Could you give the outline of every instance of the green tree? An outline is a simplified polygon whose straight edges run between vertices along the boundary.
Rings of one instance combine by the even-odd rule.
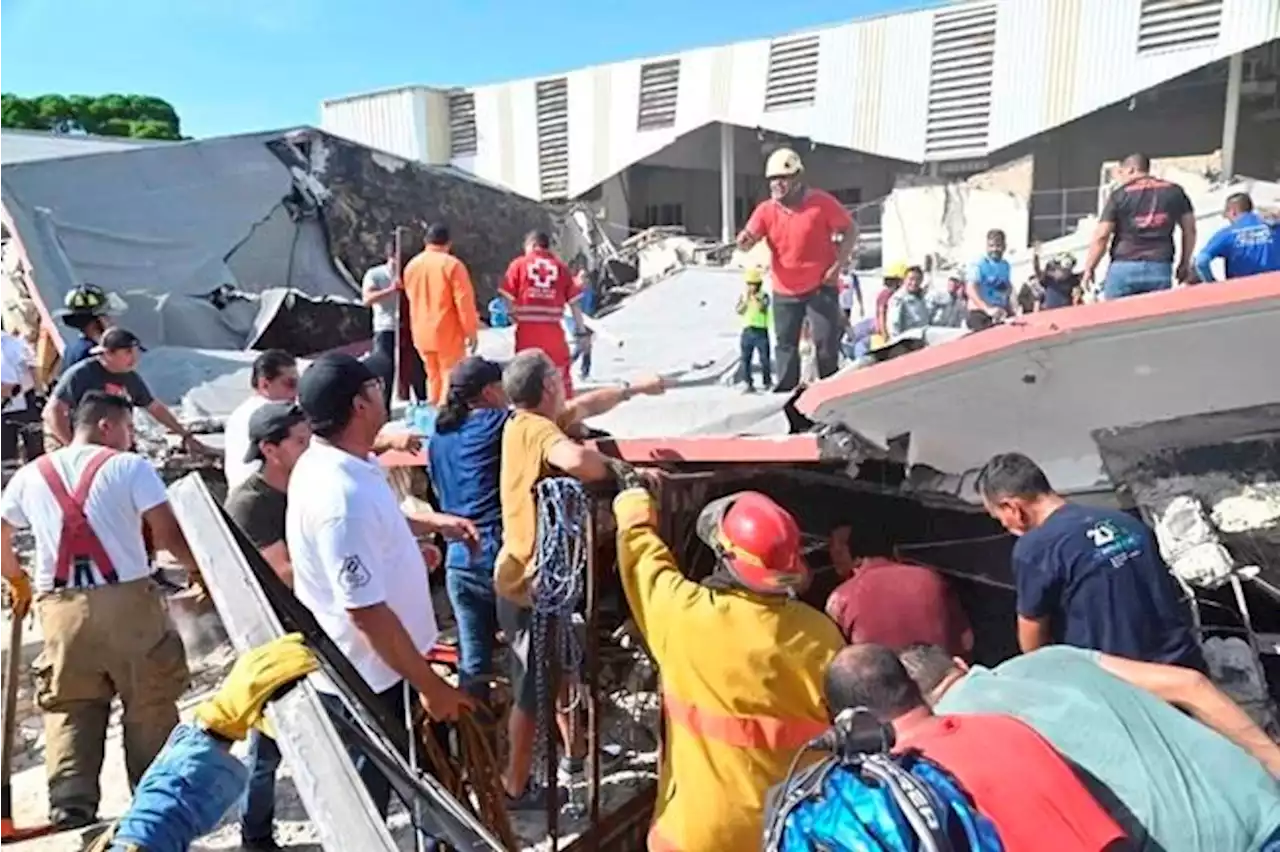
[[[7,128],[29,129],[71,134],[84,133],[112,136],[154,139],[181,140],[180,121],[173,107],[165,100],[151,96],[110,94],[98,96],[49,94],[28,98],[4,93],[0,98],[0,125]]]

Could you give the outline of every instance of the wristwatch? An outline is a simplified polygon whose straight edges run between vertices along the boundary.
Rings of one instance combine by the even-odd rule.
[[[634,396],[630,382],[623,381],[620,386],[620,390],[624,401],[629,400]]]

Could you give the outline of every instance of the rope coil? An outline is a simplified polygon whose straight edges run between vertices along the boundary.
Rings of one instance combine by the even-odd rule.
[[[547,712],[554,684],[550,664],[552,648],[556,651],[562,679],[574,697],[564,711],[575,709],[581,700],[580,675],[584,652],[573,622],[574,615],[584,596],[588,559],[587,546],[590,517],[590,499],[582,482],[565,476],[541,480],[536,487],[537,520],[534,558],[537,571],[532,597],[531,650],[536,659],[533,674],[537,696],[534,772],[544,786],[555,782],[546,777],[546,744],[549,728],[553,723]]]

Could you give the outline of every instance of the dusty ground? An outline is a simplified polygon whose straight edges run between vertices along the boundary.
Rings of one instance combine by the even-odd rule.
[[[12,786],[15,823],[20,827],[42,824],[47,817],[47,797],[43,761],[43,733],[38,709],[33,705],[30,667],[43,641],[38,627],[30,617],[24,625]],[[602,780],[602,809],[605,813],[622,804],[639,786],[653,777],[656,754],[652,737],[640,728],[652,730],[656,722],[656,698],[650,693],[634,698],[619,691],[603,722],[604,740],[624,753]],[[217,686],[235,658],[230,645],[219,641],[220,626],[207,618],[195,623],[178,607],[170,607],[188,648],[193,683],[179,705],[183,719],[189,719],[193,708]],[[298,850],[321,850],[317,834],[294,788],[287,763],[282,767],[277,790],[277,840],[285,847]],[[117,709],[110,728],[103,774],[100,814],[105,820],[119,816],[128,805],[129,795],[123,759]],[[79,852],[94,830],[70,832],[13,845],[28,852]],[[233,811],[219,828],[191,848],[198,850],[239,849],[239,832]],[[513,824],[530,849],[546,849],[545,819],[541,814],[516,817]],[[402,850],[414,848],[406,813],[393,811],[390,824]],[[563,813],[560,818],[562,836],[569,840],[585,827],[585,821]],[[3,628],[5,659],[9,655],[10,612],[5,610]],[[585,786],[575,790],[575,799],[585,802]]]

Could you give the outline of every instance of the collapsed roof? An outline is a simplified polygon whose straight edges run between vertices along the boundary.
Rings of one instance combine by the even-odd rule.
[[[1023,316],[997,327],[867,368],[849,371],[812,387],[796,402],[800,412],[822,424],[840,426],[903,456],[916,489],[970,496],[974,473],[996,452],[1021,451],[1040,462],[1059,491],[1072,494],[1112,491],[1092,432],[1280,401],[1274,366],[1275,330],[1280,319],[1280,274],[1270,274]]]
[[[451,168],[412,163],[308,127],[6,165],[2,175],[4,222],[22,257],[21,272],[55,339],[70,333],[50,318],[68,291],[85,282],[119,293],[129,307],[119,319],[149,344],[236,350],[280,344],[302,355],[370,336],[366,310],[345,310],[358,304],[358,275],[380,261],[396,226],[407,226],[416,241],[430,221],[450,223],[456,252],[470,265],[480,299],[493,294],[506,264],[529,229],[551,227],[551,216],[540,204]],[[268,343],[262,339],[280,316],[302,307],[304,315]]]

